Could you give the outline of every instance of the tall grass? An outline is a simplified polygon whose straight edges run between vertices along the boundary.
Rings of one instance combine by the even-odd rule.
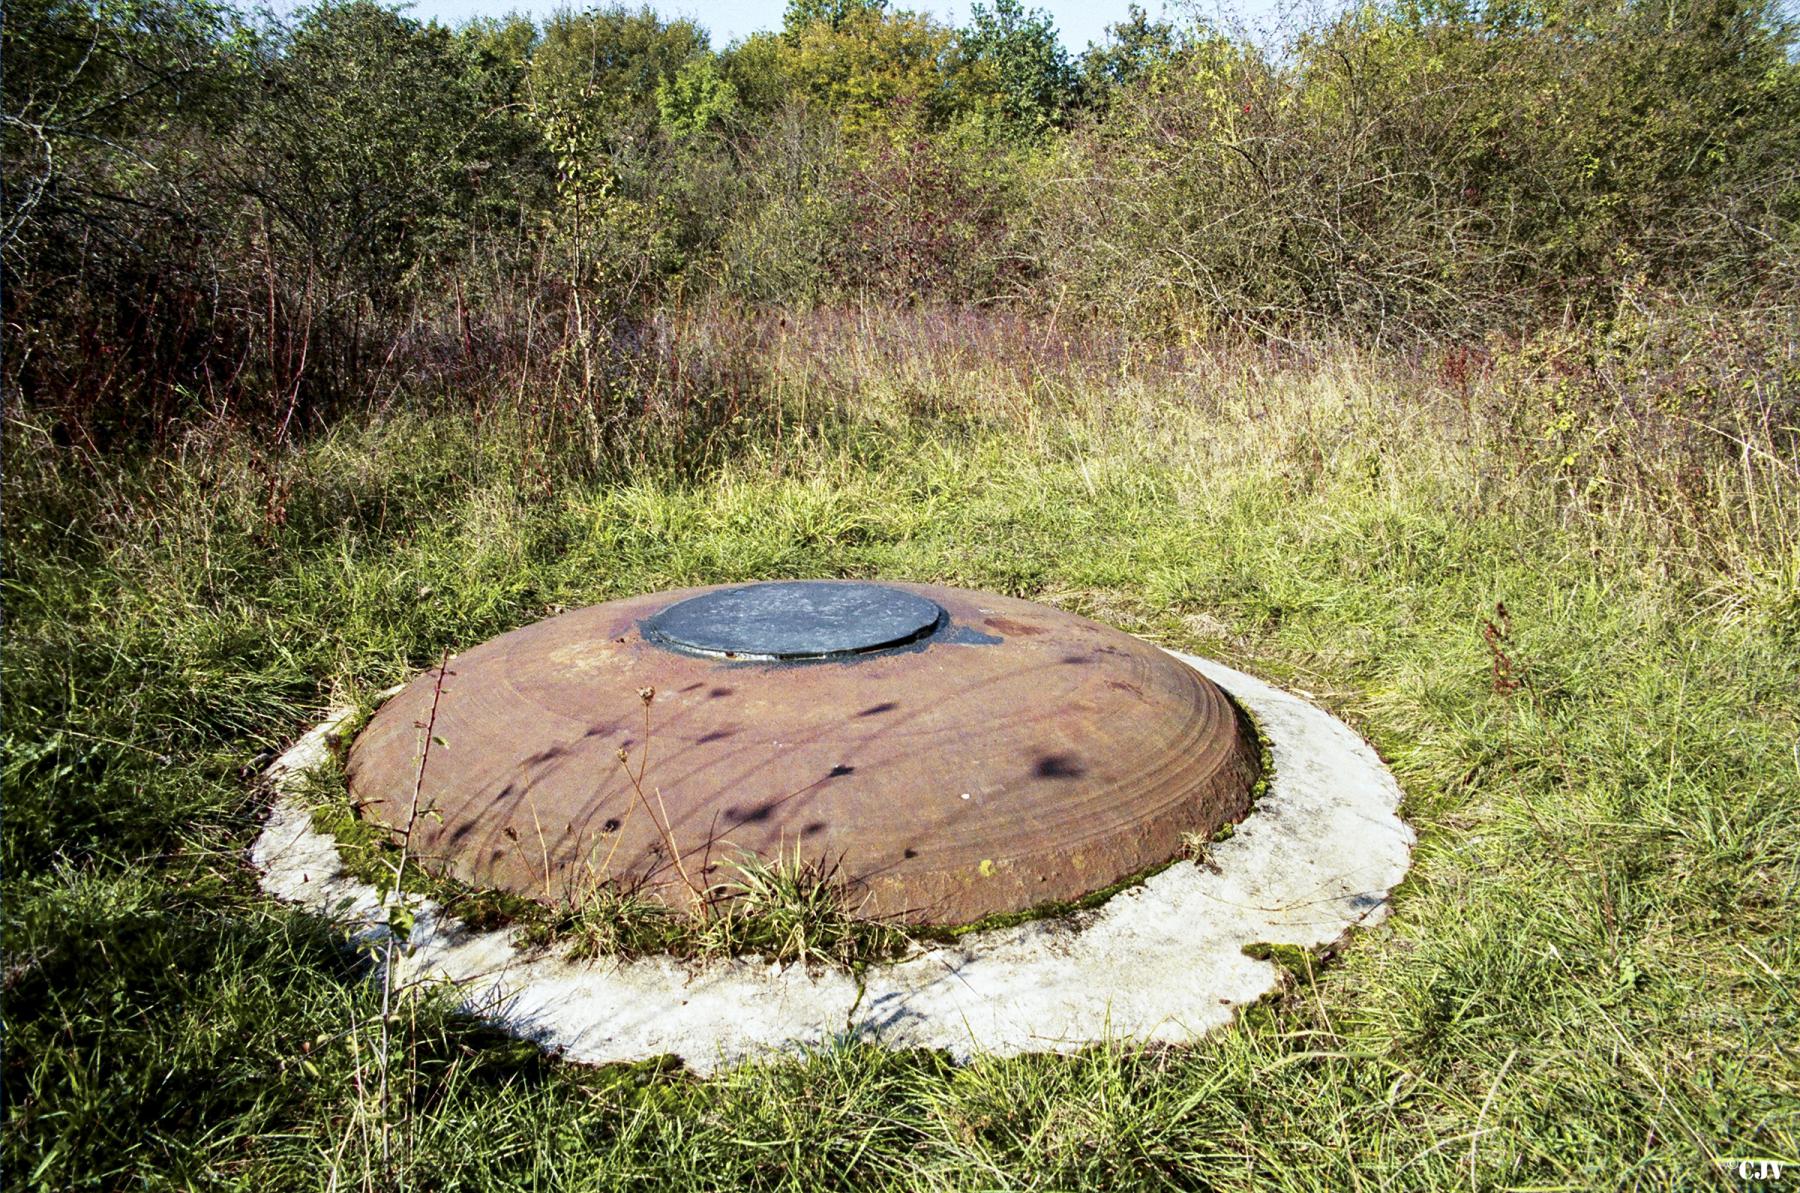
[[[166,454],[96,457],[16,414],[6,433],[8,643],[4,663],[5,1174],[17,1186],[1042,1188],[1687,1187],[1729,1184],[1735,1157],[1800,1158],[1800,937],[1800,508],[1796,508],[1793,328],[1778,321],[1714,323],[1727,342],[1670,331],[1403,361],[1336,347],[1156,349],[963,313],[795,317],[756,340],[765,418],[695,470],[675,450],[593,459],[515,406],[418,414],[403,406],[296,438],[282,454],[201,430]],[[330,701],[365,695],[497,632],[572,605],[678,584],[811,574],[935,580],[1031,596],[1251,669],[1312,695],[1370,735],[1400,776],[1421,845],[1391,920],[1326,965],[1299,964],[1279,995],[1188,1047],[950,1063],[850,1042],[699,1083],[665,1067],[565,1066],[424,999],[396,1023],[398,1145],[386,1169],[356,1127],[378,986],[332,928],[261,897],[243,856],[262,811],[253,771]]]

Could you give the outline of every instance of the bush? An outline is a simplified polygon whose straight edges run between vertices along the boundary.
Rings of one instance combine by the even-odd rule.
[[[1295,40],[1280,59],[1218,36],[1189,46],[1068,143],[1037,206],[1044,275],[1073,280],[1093,299],[1141,316],[1237,325],[1275,336],[1330,326],[1379,339],[1519,327],[1572,312],[1605,316],[1627,284],[1748,287],[1784,300],[1794,292],[1800,189],[1800,74],[1786,56],[1794,34],[1762,0],[1701,0],[1669,10],[1644,5],[1560,12],[1361,9]]]
[[[1800,69],[1790,57],[1796,31],[1767,0],[1466,8],[1438,0],[1357,9],[1298,34],[1279,50],[1134,14],[1074,69],[1044,15],[1011,3],[979,8],[961,32],[877,3],[797,4],[788,28],[712,53],[698,25],[620,6],[530,21],[476,22],[454,33],[364,0],[332,0],[283,23],[253,24],[204,0],[138,0],[94,8],[35,0],[9,10],[5,254],[6,386],[89,448],[174,442],[199,423],[248,425],[275,446],[356,406],[521,394],[550,367],[553,387],[597,393],[595,346],[638,336],[659,306],[717,294],[750,303],[1015,304],[1024,311],[1073,312],[1165,341],[1227,327],[1277,343],[1324,335],[1380,344],[1468,343],[1609,318],[1637,289],[1788,308],[1800,283]]]

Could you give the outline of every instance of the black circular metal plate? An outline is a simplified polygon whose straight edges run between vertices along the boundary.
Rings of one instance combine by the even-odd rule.
[[[913,643],[929,636],[942,624],[945,614],[939,604],[916,594],[888,586],[845,581],[794,581],[762,583],[709,592],[671,605],[644,621],[646,637],[674,649],[717,657],[762,660],[802,660],[861,654]]]

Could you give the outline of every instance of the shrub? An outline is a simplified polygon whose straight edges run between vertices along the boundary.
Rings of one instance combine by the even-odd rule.
[[[1791,296],[1795,283],[1800,75],[1786,57],[1793,33],[1762,0],[1697,0],[1677,7],[1551,10],[1362,9],[1296,39],[1279,58],[1218,36],[1196,40],[1069,142],[1036,208],[1044,275],[1071,280],[1094,301],[1147,317],[1240,325],[1275,336],[1329,325],[1380,338],[1521,327],[1573,311],[1604,316],[1628,282],[1673,286],[1691,280]]]

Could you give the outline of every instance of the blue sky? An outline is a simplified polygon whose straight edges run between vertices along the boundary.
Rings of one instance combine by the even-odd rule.
[[[786,0],[725,0],[709,3],[699,0],[668,0],[651,5],[666,16],[688,16],[710,30],[715,48],[759,30],[779,29]],[[1065,46],[1078,53],[1091,41],[1099,41],[1108,25],[1125,17],[1129,0],[1026,0],[1026,7],[1047,9],[1055,20]],[[413,17],[454,24],[473,16],[499,16],[515,10],[540,17],[560,7],[586,7],[566,0],[416,0],[408,10]],[[1225,3],[1215,0],[1173,6],[1176,19],[1191,11],[1212,19],[1236,17],[1256,26],[1281,17],[1304,0],[1237,0]],[[947,22],[959,23],[967,17],[971,0],[894,0],[893,7],[926,11]],[[1138,0],[1153,15],[1164,8],[1160,0]]]

